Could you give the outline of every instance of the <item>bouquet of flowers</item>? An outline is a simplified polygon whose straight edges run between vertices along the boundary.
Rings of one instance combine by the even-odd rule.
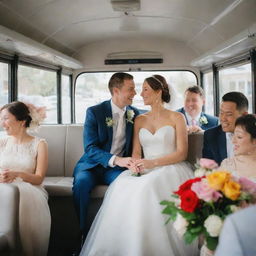
[[[214,251],[218,243],[218,239],[224,220],[226,216],[238,210],[248,204],[255,202],[256,196],[256,183],[244,177],[237,177],[224,170],[214,170],[218,166],[214,161],[207,159],[200,159],[200,165],[195,172],[196,178],[188,180],[179,187],[178,191],[174,192],[172,195],[173,200],[160,202],[165,207],[162,213],[169,215],[167,222],[171,220],[174,222],[173,224],[179,235],[183,237],[186,243],[191,243],[198,237],[204,236],[207,249]]]

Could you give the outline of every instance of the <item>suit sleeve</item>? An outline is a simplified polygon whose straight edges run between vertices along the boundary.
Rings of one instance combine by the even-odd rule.
[[[211,141],[210,143],[209,138],[211,136],[209,136],[207,131],[205,131],[204,134],[203,145],[202,156],[203,158],[214,159],[214,157],[211,150],[210,149],[210,145]]]
[[[234,221],[230,215],[225,221],[221,233],[219,240],[218,246],[214,255],[217,256],[227,256],[225,255],[239,256],[244,255],[243,252],[240,241],[239,235]]]
[[[218,126],[219,124],[219,119],[217,118],[215,122],[215,126]]]
[[[90,161],[94,163],[95,165],[100,164],[106,168],[108,167],[108,165],[109,159],[113,156],[110,153],[100,148],[99,132],[98,125],[95,115],[92,109],[88,107],[87,111],[85,123],[84,128],[83,138],[84,140],[84,149],[85,153],[90,160]]]

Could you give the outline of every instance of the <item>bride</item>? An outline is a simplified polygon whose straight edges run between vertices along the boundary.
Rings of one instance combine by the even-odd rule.
[[[94,221],[81,252],[81,256],[91,255],[112,256],[125,256],[129,255],[136,256],[167,256],[192,255],[197,254],[197,244],[185,245],[183,241],[179,238],[171,223],[165,224],[166,218],[161,212],[163,208],[160,204],[161,200],[168,198],[172,191],[177,190],[178,186],[185,181],[193,176],[192,169],[183,161],[186,157],[188,147],[186,125],[183,115],[177,112],[168,110],[163,107],[163,102],[169,102],[170,98],[169,90],[165,78],[159,75],[155,75],[145,79],[143,84],[141,96],[142,95],[145,105],[151,105],[151,111],[137,117],[135,121],[133,148],[133,152],[132,157],[136,159],[130,169],[122,173],[112,184],[107,191],[103,204]]]

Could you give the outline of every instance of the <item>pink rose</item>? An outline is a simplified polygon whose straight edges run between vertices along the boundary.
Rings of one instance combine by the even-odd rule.
[[[247,192],[251,194],[256,194],[256,183],[245,177],[239,177],[238,182],[241,186],[242,190]]]
[[[218,167],[218,164],[213,160],[205,158],[201,158],[199,162],[200,166],[204,168],[210,169],[214,169]]]
[[[206,179],[201,180],[203,181],[197,182],[192,184],[191,189],[191,190],[195,192],[198,198],[203,200],[207,202],[213,201],[216,202],[221,196],[222,198],[222,194],[215,190],[211,188],[208,184]]]

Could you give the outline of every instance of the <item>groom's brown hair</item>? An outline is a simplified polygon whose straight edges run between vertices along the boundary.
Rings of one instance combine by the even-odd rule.
[[[133,80],[133,76],[127,73],[122,72],[118,72],[118,73],[113,74],[110,79],[108,85],[108,87],[110,91],[111,95],[113,95],[113,89],[114,87],[119,88],[121,88],[123,86],[124,82],[124,80]]]

